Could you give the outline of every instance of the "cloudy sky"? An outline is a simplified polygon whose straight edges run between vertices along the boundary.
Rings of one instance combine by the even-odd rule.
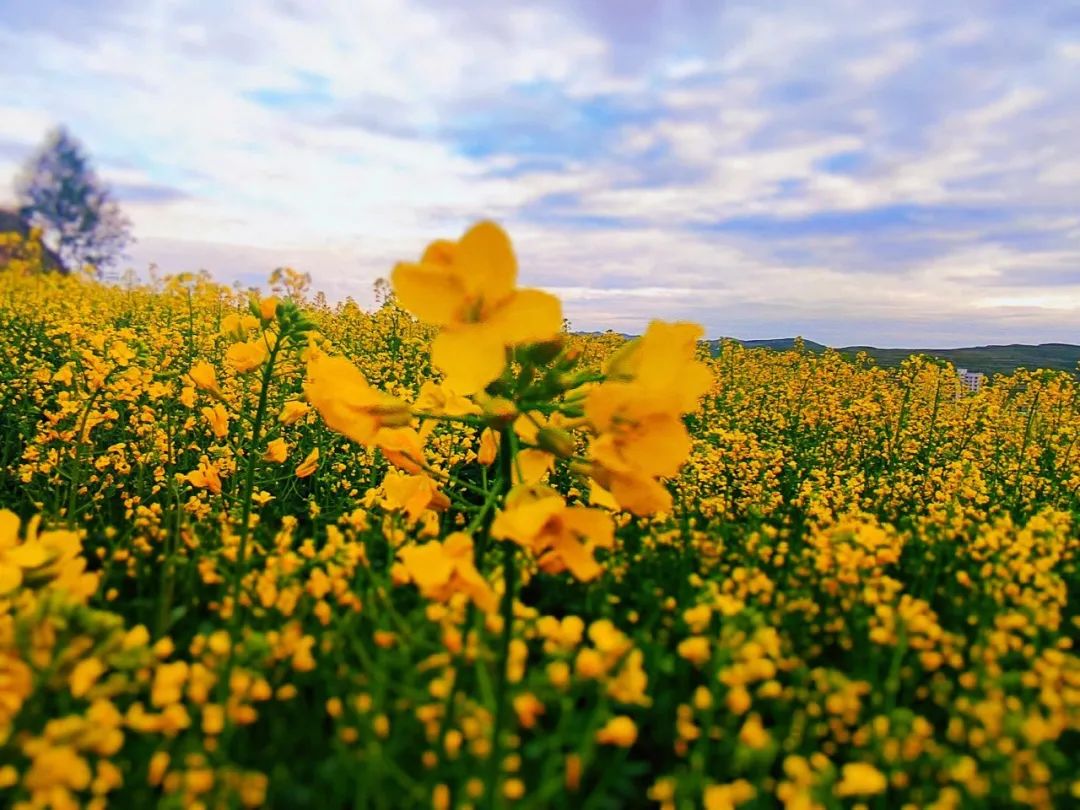
[[[523,283],[557,291],[575,328],[639,332],[651,317],[697,319],[711,335],[763,338],[798,334],[833,345],[950,346],[992,342],[1080,341],[1080,4],[1071,0],[967,0],[726,2],[722,0],[356,1],[0,0],[0,201],[11,201],[11,179],[51,126],[61,122],[83,141],[135,224],[130,265],[174,271],[205,268],[224,280],[255,284],[283,263],[309,272],[328,296],[370,302],[372,282],[437,236],[457,237],[474,219],[493,218],[507,225],[518,249]]]

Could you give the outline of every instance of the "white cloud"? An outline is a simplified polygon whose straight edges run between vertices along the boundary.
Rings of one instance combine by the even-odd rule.
[[[280,5],[246,0],[232,4],[147,2],[107,25],[81,22],[76,32],[0,25],[0,64],[7,98],[0,110],[0,143],[32,148],[52,122],[65,121],[85,142],[108,180],[132,194],[126,206],[140,239],[133,260],[175,270],[200,266],[250,281],[287,262],[305,268],[329,294],[366,296],[373,281],[436,236],[453,236],[482,215],[507,221],[520,248],[526,282],[549,284],[566,294],[568,313],[585,327],[644,325],[651,314],[704,319],[714,334],[769,327],[786,334],[803,321],[851,341],[898,333],[909,322],[950,334],[974,300],[985,315],[970,340],[991,339],[1021,323],[1036,337],[1071,335],[1063,317],[1077,309],[1068,285],[1052,288],[1040,274],[1064,274],[1080,260],[1074,133],[1080,125],[1076,32],[1056,31],[1034,12],[996,20],[990,11],[926,2],[886,12],[855,2],[734,7],[686,20],[664,12],[630,58],[621,34],[626,12],[613,7],[598,22],[574,4],[515,6],[479,2],[467,10],[398,0]],[[926,222],[868,233],[855,215],[906,207],[925,211]],[[699,229],[741,216],[777,221],[769,229],[703,233]],[[19,156],[0,150],[0,174],[12,174]],[[827,221],[817,233],[803,219]]]

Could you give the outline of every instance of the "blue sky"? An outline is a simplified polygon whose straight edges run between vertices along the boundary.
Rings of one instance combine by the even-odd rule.
[[[1062,0],[768,3],[641,0],[442,3],[413,0],[180,2],[0,0],[0,202],[12,194],[7,182],[53,124],[64,123],[84,142],[136,225],[131,265],[172,271],[206,268],[223,280],[254,284],[284,263],[309,272],[328,296],[370,302],[372,282],[437,236],[454,236],[479,217],[495,218],[509,229],[519,252],[522,282],[559,292],[575,328],[639,332],[652,317],[697,319],[711,335],[762,338],[800,334],[827,343],[926,347],[998,342],[1080,342],[1080,5]]]

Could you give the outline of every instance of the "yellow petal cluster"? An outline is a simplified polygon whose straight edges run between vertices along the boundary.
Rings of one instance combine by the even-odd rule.
[[[468,230],[458,242],[436,241],[429,246],[418,263],[399,263],[392,273],[394,291],[400,303],[422,321],[441,328],[431,347],[431,362],[445,375],[445,384],[460,394],[471,394],[482,390],[501,375],[506,365],[506,350],[511,347],[548,340],[556,336],[562,328],[561,304],[556,297],[537,289],[517,289],[517,261],[506,233],[493,222],[481,222]]]
[[[594,579],[602,570],[592,554],[596,548],[611,549],[614,544],[614,525],[610,515],[601,510],[577,506],[569,507],[555,490],[541,485],[520,484],[507,495],[505,508],[496,516],[491,528],[492,537],[512,541],[529,550],[535,557],[543,570],[553,573],[568,570],[576,578],[583,581]]]

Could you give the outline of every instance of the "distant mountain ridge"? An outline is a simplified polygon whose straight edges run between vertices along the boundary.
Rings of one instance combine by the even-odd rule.
[[[991,376],[995,374],[1010,374],[1020,368],[1058,370],[1077,374],[1080,361],[1080,345],[1061,343],[1044,343],[1040,344],[996,344],[981,346],[941,349],[878,348],[870,346],[855,345],[834,348],[841,354],[852,358],[863,351],[883,367],[896,367],[912,355],[923,354],[949,361],[955,366]],[[724,341],[733,341],[749,349],[764,349],[776,351],[786,351],[793,348],[797,340],[801,340],[805,349],[814,353],[823,353],[829,346],[808,339],[792,337],[769,339],[743,340],[731,336],[705,341],[715,355]],[[580,331],[575,334],[594,336],[613,333],[608,331]],[[615,333],[627,340],[637,336],[623,333]]]
[[[1006,344],[944,349],[879,348],[870,346],[854,346],[836,347],[837,352],[852,357],[863,351],[873,358],[881,366],[894,367],[913,354],[923,354],[947,360],[956,366],[991,375],[999,373],[1008,374],[1019,368],[1060,370],[1075,373],[1080,362],[1080,345],[1060,343]],[[715,354],[723,340],[733,340],[747,348],[763,348],[778,351],[790,350],[794,345],[797,338],[781,338],[765,340],[740,340],[736,338],[722,338],[717,340],[708,341]],[[817,353],[825,351],[826,345],[803,339],[803,345],[807,350]]]

